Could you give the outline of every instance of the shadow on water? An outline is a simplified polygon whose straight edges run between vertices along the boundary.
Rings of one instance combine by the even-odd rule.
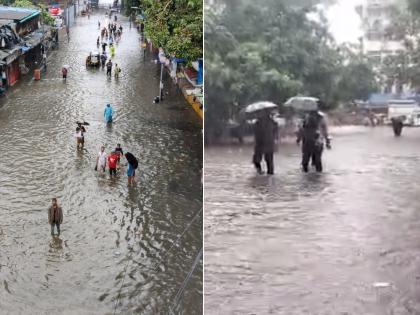
[[[50,251],[48,252],[56,254],[60,252],[63,248],[63,240],[58,236],[53,236],[49,243]]]

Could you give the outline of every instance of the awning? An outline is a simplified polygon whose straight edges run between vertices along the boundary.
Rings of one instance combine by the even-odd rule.
[[[41,32],[36,32],[29,35],[24,38],[25,44],[25,45],[21,47],[29,47],[29,49],[35,47],[41,43],[43,37],[43,33]],[[23,49],[22,49],[22,51],[28,51]]]
[[[9,53],[3,50],[0,50],[0,65],[2,66],[7,64],[6,61],[6,59],[9,54]]]
[[[22,23],[40,14],[40,11],[37,11],[32,14],[20,20],[19,23]]]
[[[1,52],[5,54],[5,57],[2,58],[5,58],[6,64],[9,64],[16,60],[21,54],[21,50],[20,47],[16,47],[10,50],[0,50]]]

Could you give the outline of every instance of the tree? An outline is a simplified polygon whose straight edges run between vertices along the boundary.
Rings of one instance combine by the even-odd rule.
[[[420,0],[408,0],[408,6],[409,8],[413,13],[420,14]]]
[[[17,0],[12,4],[14,7],[31,8],[36,9],[41,11],[41,22],[45,24],[46,25],[51,25],[51,26],[55,25],[55,20],[48,11],[45,5],[41,4],[36,5],[32,2],[28,0]]]
[[[132,7],[139,7],[141,3],[140,4],[140,0],[122,0],[123,4],[124,14],[128,16],[131,15],[132,11]]]
[[[143,5],[144,13],[146,17],[145,26],[145,33],[152,41],[154,45],[161,47],[168,53],[180,58],[184,58],[189,62],[194,61],[203,56],[202,0],[168,0],[164,1],[148,0],[144,0]]]
[[[249,0],[243,0],[239,6],[235,1],[226,1],[225,9],[221,12],[206,12],[205,38],[206,66],[205,78],[206,86],[205,100],[206,112],[206,133],[215,130],[238,114],[244,106],[254,101],[265,100],[281,104],[288,98],[297,94],[304,94],[320,98],[326,108],[334,108],[338,103],[364,97],[375,89],[375,80],[371,66],[363,59],[348,58],[337,46],[329,32],[327,22],[321,11],[316,8],[313,1],[300,1],[301,6],[291,6],[290,1],[269,0],[257,3]],[[308,18],[308,13],[318,14],[316,21]],[[346,77],[352,76],[351,81]]]
[[[404,49],[396,54],[386,56],[378,66],[378,75],[380,79],[381,85],[385,86],[385,89],[388,93],[394,85],[399,93],[402,91],[402,86],[406,85],[410,86],[412,90],[420,91],[420,71],[418,70],[420,65],[420,1],[416,0],[401,0],[390,7],[390,19],[389,23],[385,28],[385,33],[386,39],[391,40],[399,41],[403,43]]]
[[[340,77],[337,85],[336,94],[337,92],[336,98],[345,102],[350,102],[354,100],[367,100],[371,93],[378,90],[377,76],[371,65],[367,61],[363,55],[355,53],[348,46],[343,46],[340,48],[342,59],[343,57],[342,67],[340,70]]]

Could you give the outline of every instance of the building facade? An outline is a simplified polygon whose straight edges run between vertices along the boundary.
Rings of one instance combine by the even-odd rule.
[[[12,86],[19,80],[21,76],[28,73],[30,68],[40,61],[41,57],[41,46],[45,38],[45,32],[50,28],[40,28],[40,11],[35,9],[11,7],[6,7],[0,6],[0,61],[2,80],[2,87]]]
[[[392,21],[392,15],[401,5],[401,1],[397,0],[365,0],[364,5],[358,6],[356,10],[361,18],[363,31],[362,46],[363,51],[367,56],[380,61],[387,55],[397,54],[405,49],[401,40],[395,38],[390,30]]]
[[[364,3],[355,8],[360,17],[362,22],[363,36],[360,40],[363,53],[367,56],[374,66],[374,69],[379,70],[388,56],[398,56],[407,51],[401,35],[395,32],[393,17],[398,16],[398,13],[406,9],[406,2],[403,0],[364,0]],[[400,81],[401,73],[396,73],[391,76],[386,76],[382,74],[378,74],[378,79],[381,84],[382,92],[398,94],[407,93],[410,91],[410,87]]]

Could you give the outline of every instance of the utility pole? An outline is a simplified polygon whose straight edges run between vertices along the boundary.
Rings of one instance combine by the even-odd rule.
[[[159,48],[159,52],[158,59],[160,63],[161,67],[160,75],[159,90],[159,94],[158,98],[160,102],[161,101],[163,100],[163,71],[164,65],[167,60],[167,59],[162,48]]]
[[[160,88],[159,92],[159,96],[160,100],[163,100],[163,65],[165,64],[161,63],[160,81],[159,88]]]

